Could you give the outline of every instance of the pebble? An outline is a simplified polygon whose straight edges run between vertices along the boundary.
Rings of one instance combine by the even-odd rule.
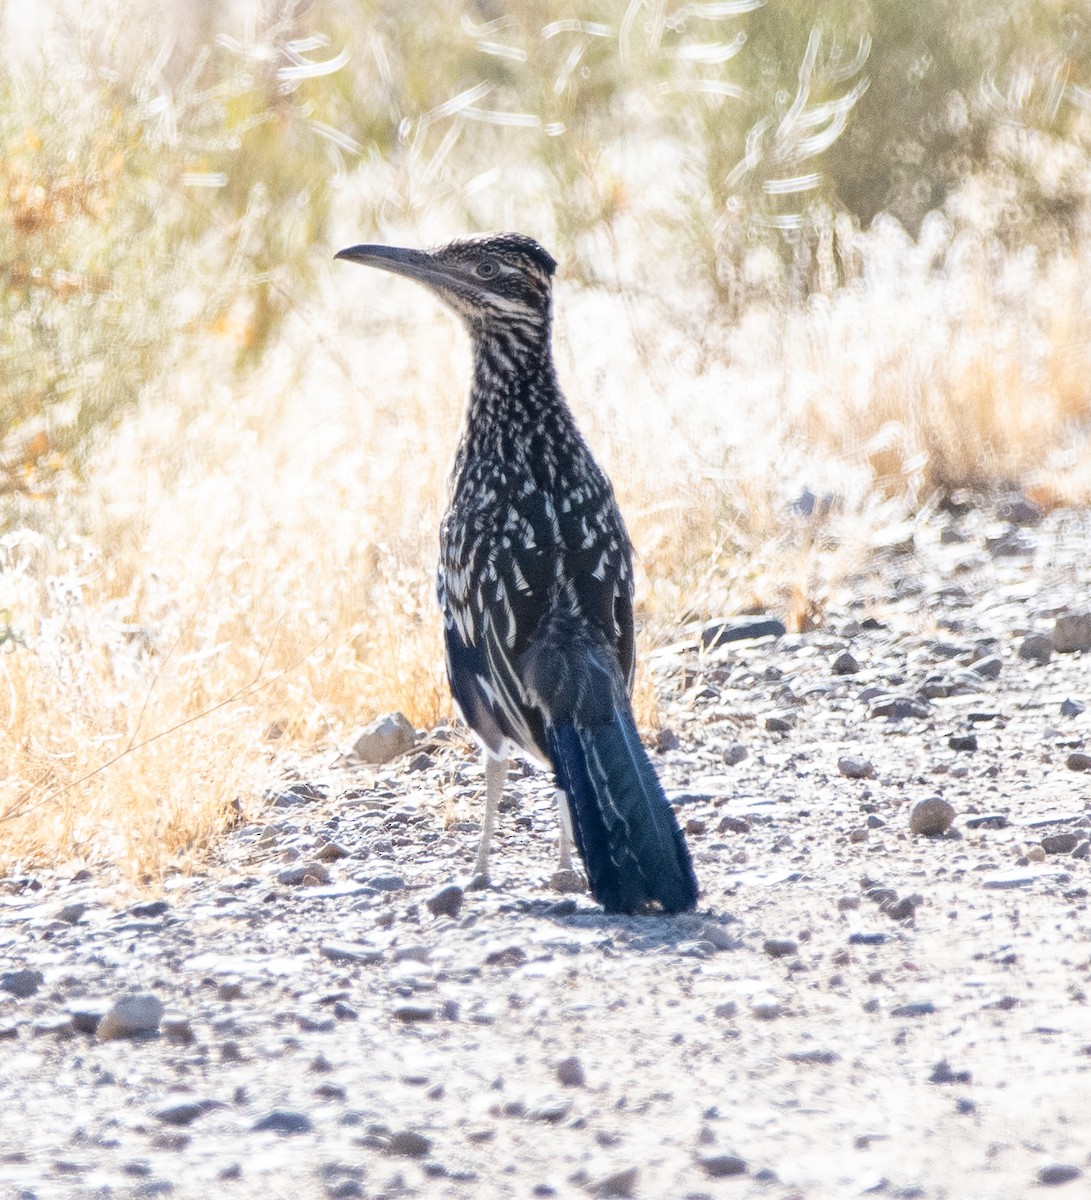
[[[328,884],[331,878],[328,870],[321,862],[306,862],[288,867],[277,874],[277,882],[286,886],[316,886]]]
[[[727,1000],[716,1005],[713,1011],[714,1015],[720,1019],[730,1019],[736,1017],[738,1013],[738,1003],[734,1000]]]
[[[931,709],[927,702],[910,697],[898,696],[887,696],[876,701],[869,710],[869,718],[886,717],[891,721],[926,718],[930,713]]]
[[[392,1133],[385,1147],[387,1154],[398,1156],[416,1158],[422,1157],[429,1153],[433,1144],[431,1139],[416,1131],[409,1130]]]
[[[751,998],[750,1011],[752,1016],[756,1019],[766,1021],[771,1021],[779,1018],[784,1013],[783,1005],[775,997],[768,995],[759,995]]]
[[[94,1035],[97,1031],[102,1019],[110,1008],[109,1001],[92,1001],[77,1002],[69,1006],[72,1028],[77,1032]]]
[[[160,1025],[161,1031],[168,1041],[177,1045],[191,1045],[196,1039],[189,1018],[181,1015],[168,1013],[162,1019]]]
[[[1004,829],[1010,824],[1006,815],[1001,813],[987,813],[968,817],[965,822],[967,829],[977,829],[981,828],[992,829]]]
[[[525,1114],[528,1119],[553,1124],[559,1122],[568,1114],[572,1107],[572,1099],[554,1096],[544,1096],[528,1108]]]
[[[416,738],[415,730],[402,713],[396,712],[380,716],[370,723],[357,737],[353,744],[351,755],[359,761],[374,764],[385,764],[414,746]]]
[[[721,618],[708,621],[703,625],[700,635],[702,649],[710,650],[726,643],[768,637],[780,638],[786,634],[786,626],[779,619],[762,616],[748,616],[750,617]]]
[[[320,945],[319,952],[324,957],[336,961],[341,960],[357,962],[369,965],[380,963],[383,959],[383,952],[375,946],[366,943],[346,942],[327,942]]]
[[[153,1111],[153,1115],[161,1122],[175,1126],[188,1126],[206,1111],[205,1106],[195,1101],[182,1101],[169,1104]]]
[[[1081,1177],[1082,1173],[1080,1168],[1071,1164],[1055,1164],[1046,1165],[1040,1168],[1037,1173],[1037,1180],[1040,1185],[1047,1186],[1056,1186],[1071,1182]]]
[[[764,724],[765,731],[780,733],[788,733],[794,728],[796,721],[793,714],[781,713],[768,715],[765,719]]]
[[[107,1041],[150,1034],[158,1030],[165,1006],[155,995],[148,993],[134,993],[121,996],[103,1015],[97,1026],[97,1035],[100,1040]]]
[[[407,1024],[432,1021],[436,1019],[437,1011],[433,1006],[413,1003],[406,1003],[393,1007],[392,1016],[397,1020]]]
[[[947,1059],[942,1059],[934,1065],[928,1081],[934,1084],[947,1084],[951,1083],[966,1084],[972,1082],[972,1073],[968,1070],[954,1071]]]
[[[27,968],[3,973],[0,977],[0,989],[18,998],[27,998],[35,994],[44,982],[44,977],[41,972]]]
[[[1042,837],[1040,844],[1042,849],[1049,854],[1069,854],[1076,848],[1080,841],[1079,835],[1072,833],[1058,833]]]
[[[605,1197],[633,1197],[639,1177],[639,1168],[635,1166],[627,1166],[614,1171],[588,1184],[587,1189],[591,1195]]]
[[[728,1153],[722,1153],[713,1155],[699,1156],[697,1161],[706,1174],[713,1178],[721,1178],[746,1174],[747,1170],[747,1162],[739,1155]]]
[[[842,776],[851,779],[871,779],[875,777],[875,769],[873,763],[868,759],[851,756],[843,756],[838,759],[838,770]]]
[[[1067,717],[1076,717],[1080,715],[1085,711],[1086,707],[1084,702],[1070,698],[1065,698],[1060,705],[1060,715]]]
[[[318,861],[325,862],[331,862],[350,857],[350,851],[335,841],[328,841],[316,850],[315,856]]]
[[[934,1002],[926,1001],[913,1002],[897,1006],[890,1010],[890,1015],[897,1018],[925,1016],[934,1014],[936,1010]]]
[[[749,753],[746,747],[742,744],[738,742],[732,742],[727,745],[723,751],[722,757],[726,765],[731,766],[736,766],[742,762],[747,758]]]
[[[839,675],[848,675],[857,673],[860,668],[859,664],[855,657],[848,651],[842,651],[833,660],[831,664],[831,669],[834,674]]]
[[[157,900],[136,904],[129,911],[132,916],[138,918],[150,919],[165,915],[169,911],[170,905],[165,899],[157,899]]]
[[[1052,640],[1055,650],[1061,653],[1085,652],[1091,649],[1091,611],[1081,611],[1058,615],[1055,619]]]
[[[1091,754],[1077,751],[1069,754],[1066,759],[1066,767],[1071,770],[1081,772],[1091,770]]]
[[[583,1088],[586,1084],[586,1078],[584,1068],[579,1057],[573,1055],[560,1060],[555,1067],[556,1077],[561,1085],[567,1087],[576,1087]]]
[[[971,669],[977,675],[988,680],[997,680],[1001,673],[1003,664],[1000,657],[993,655],[981,659],[973,663]]]
[[[962,752],[972,752],[978,750],[978,740],[976,734],[970,732],[969,734],[951,735],[948,740],[948,745],[951,750]]]
[[[789,957],[797,953],[798,946],[796,941],[786,938],[767,938],[763,943],[763,952],[770,957],[777,958]]]
[[[717,826],[716,832],[721,833],[729,832],[741,834],[748,834],[751,830],[750,822],[743,818],[728,814],[721,818]]]
[[[273,1110],[257,1120],[251,1127],[253,1132],[273,1132],[283,1135],[292,1135],[311,1132],[313,1128],[313,1123],[309,1117],[302,1113],[290,1110]]]
[[[938,836],[946,832],[954,820],[956,814],[953,804],[940,797],[929,797],[914,803],[909,812],[909,828],[913,835]]]
[[[464,889],[457,884],[452,883],[441,888],[430,896],[425,903],[429,911],[434,917],[445,916],[452,918],[456,918],[461,910],[464,899]]]
[[[1048,664],[1053,653],[1053,642],[1048,633],[1032,633],[1024,637],[1018,648],[1018,655],[1020,659],[1042,665]]]

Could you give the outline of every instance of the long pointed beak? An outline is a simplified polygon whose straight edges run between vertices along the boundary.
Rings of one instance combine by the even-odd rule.
[[[455,283],[460,283],[464,286],[469,282],[438,265],[428,252],[416,249],[379,245],[363,244],[340,250],[333,258],[358,263],[408,277],[441,290],[447,290]]]

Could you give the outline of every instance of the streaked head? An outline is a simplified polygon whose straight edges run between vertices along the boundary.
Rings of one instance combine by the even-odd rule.
[[[334,257],[404,275],[428,286],[466,322],[472,334],[478,337],[515,334],[523,339],[537,339],[548,333],[551,313],[551,280],[556,267],[554,259],[534,239],[518,233],[502,233],[455,241],[431,250],[424,250],[375,245],[358,245],[339,251]]]

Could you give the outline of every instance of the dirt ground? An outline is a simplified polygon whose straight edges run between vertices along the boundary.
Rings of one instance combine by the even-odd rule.
[[[420,732],[415,747],[383,766],[283,761],[206,878],[170,877],[161,892],[122,907],[110,872],[46,873],[0,880],[0,1194],[15,1197],[707,1197],[819,1200],[870,1195],[903,1200],[1013,1200],[1042,1192],[1091,1196],[1091,714],[1091,650],[1062,652],[1091,596],[1091,521],[1085,513],[1038,514],[1019,497],[891,532],[865,572],[848,582],[816,632],[702,647],[699,629],[650,656],[662,717],[654,758],[687,831],[703,892],[699,913],[678,917],[606,917],[587,895],[553,890],[556,825],[550,781],[530,768],[513,770],[493,854],[491,889],[463,891],[473,859],[484,781],[473,747],[457,728]],[[953,824],[935,837],[911,833],[912,805],[936,796],[953,807]],[[153,997],[102,1015],[129,991]],[[123,1037],[125,1013],[147,1033]]]

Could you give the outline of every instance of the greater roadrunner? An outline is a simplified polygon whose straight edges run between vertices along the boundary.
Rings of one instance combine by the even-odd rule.
[[[697,885],[688,848],[635,727],[630,701],[634,664],[632,549],[609,482],[579,433],[556,378],[551,347],[551,282],[556,262],[536,241],[516,233],[453,242],[432,251],[363,244],[342,250],[335,257],[391,271],[425,284],[464,320],[473,341],[473,381],[440,532],[438,596],[444,619],[447,667],[455,704],[485,746],[486,810],[475,873],[487,879],[487,855],[510,752],[515,748],[553,769],[558,787],[562,865],[568,865],[571,835],[585,864],[592,893],[608,912],[632,913],[656,906],[670,914],[695,908]]]

